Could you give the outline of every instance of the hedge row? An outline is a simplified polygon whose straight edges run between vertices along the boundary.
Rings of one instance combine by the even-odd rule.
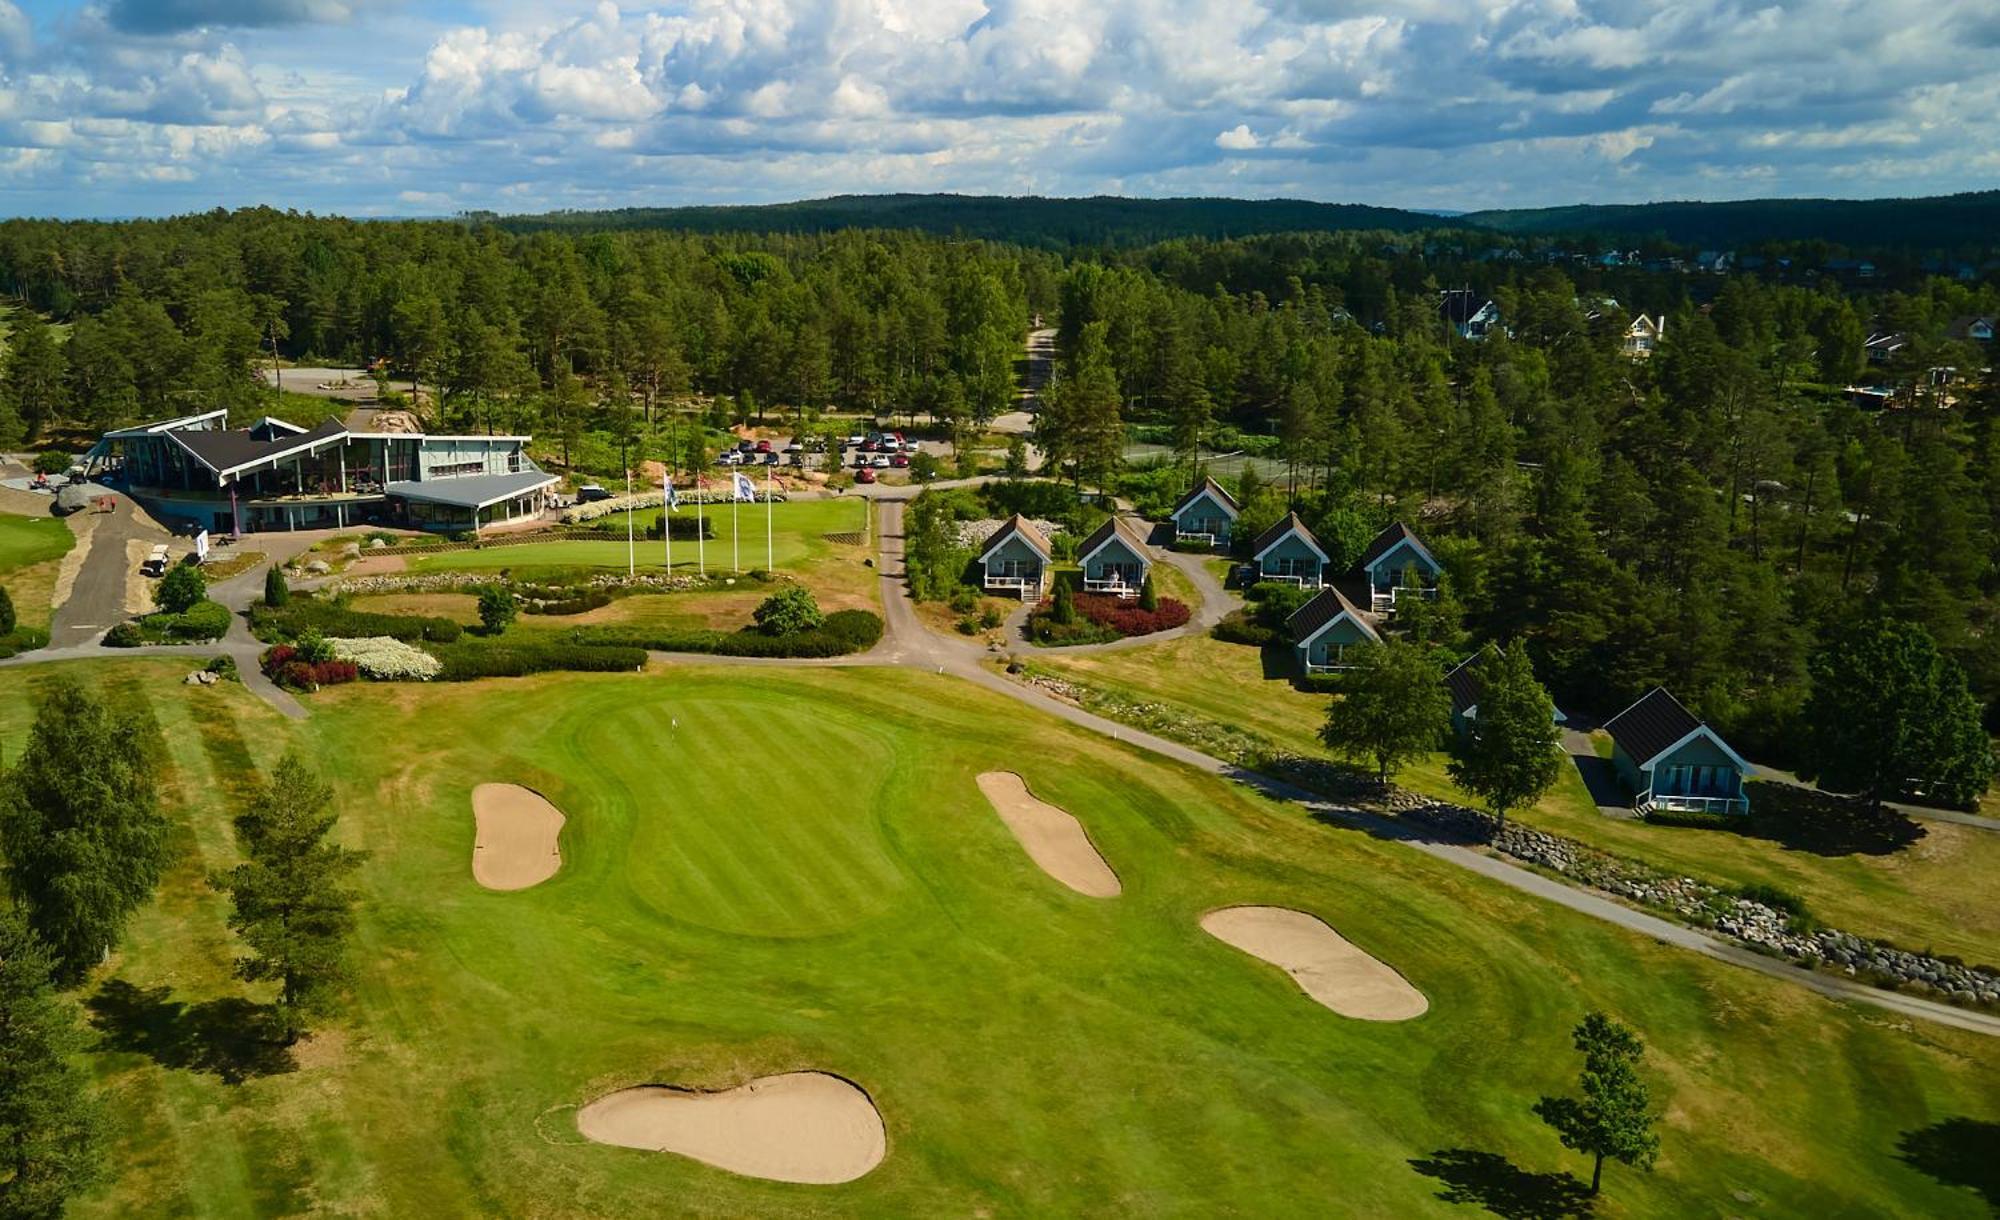
[[[644,648],[613,645],[559,642],[494,644],[465,642],[431,645],[426,649],[443,664],[437,681],[463,681],[489,677],[511,677],[551,671],[628,672],[643,669],[647,658]]]
[[[1715,829],[1741,832],[1749,826],[1749,819],[1745,815],[1705,811],[1677,811],[1656,808],[1645,813],[1644,820],[1650,824],[1703,829]]]
[[[310,630],[330,638],[357,638],[387,636],[406,642],[453,643],[463,634],[462,624],[447,618],[388,614],[352,610],[329,601],[296,596],[284,607],[252,606],[251,627],[261,639],[293,639]]]
[[[4,635],[0,635],[0,658],[12,657],[20,653],[46,647],[51,640],[47,629],[23,626],[17,626],[14,630]]]
[[[753,629],[732,632],[716,630],[693,630],[647,633],[615,628],[577,628],[567,638],[582,646],[625,646],[654,651],[700,653],[731,656],[781,658],[815,658],[839,656],[865,651],[879,642],[885,626],[880,616],[865,610],[841,610],[828,615],[821,628],[784,635],[767,635]]]
[[[524,612],[531,615],[562,616],[581,614],[609,605],[613,599],[608,592],[601,590],[589,590],[572,596],[526,600],[523,606]]]

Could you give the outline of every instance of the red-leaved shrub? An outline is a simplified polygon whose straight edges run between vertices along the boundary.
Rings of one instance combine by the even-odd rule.
[[[1126,637],[1146,635],[1183,626],[1192,619],[1189,607],[1175,599],[1160,598],[1154,611],[1143,610],[1136,602],[1105,595],[1086,594],[1076,596],[1075,604],[1077,611],[1091,622],[1111,629]]]
[[[299,690],[308,690],[355,681],[359,675],[358,667],[353,661],[331,660],[315,663],[298,660],[295,654],[274,662],[271,654],[286,646],[279,646],[266,652],[264,662],[265,672],[280,685]]]

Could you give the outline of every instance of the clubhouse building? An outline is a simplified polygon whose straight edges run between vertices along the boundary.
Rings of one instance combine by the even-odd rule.
[[[445,531],[477,531],[485,525],[540,514],[558,477],[541,470],[526,454],[527,436],[465,436],[351,431],[331,419],[308,429],[268,416],[241,430],[227,427],[225,410],[214,411],[108,432],[83,457],[88,476],[118,487],[157,517],[228,534],[378,524]]]

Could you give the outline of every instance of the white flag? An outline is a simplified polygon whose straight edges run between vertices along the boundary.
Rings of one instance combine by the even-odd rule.
[[[669,476],[665,479],[664,490],[664,503],[669,511],[677,510],[679,502],[677,493]]]
[[[739,472],[734,475],[734,499],[738,501],[754,501],[756,497],[754,483],[744,474]]]

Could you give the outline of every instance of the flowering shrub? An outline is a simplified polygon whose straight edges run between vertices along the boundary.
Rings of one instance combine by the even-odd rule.
[[[338,660],[355,664],[361,673],[372,679],[394,681],[426,681],[438,676],[444,666],[437,658],[419,648],[391,637],[383,636],[354,639],[336,639],[329,641]]]
[[[1183,626],[1191,620],[1191,610],[1183,603],[1175,599],[1161,598],[1155,610],[1147,611],[1136,603],[1109,596],[1084,594],[1076,597],[1076,607],[1079,613],[1093,623],[1116,631],[1123,637],[1146,635]]]
[[[359,675],[358,667],[351,661],[332,659],[317,661],[306,660],[300,650],[289,645],[275,645],[260,656],[260,670],[279,685],[294,689],[308,691],[321,687],[354,681]]]

